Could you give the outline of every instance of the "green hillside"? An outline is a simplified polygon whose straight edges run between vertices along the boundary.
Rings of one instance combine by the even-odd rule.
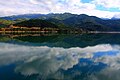
[[[31,19],[26,21],[25,21],[13,24],[13,26],[27,27],[30,27],[28,28],[33,27],[39,27],[43,28],[47,27],[54,28],[58,28],[58,26],[50,22],[44,20],[38,19]]]
[[[0,19],[0,28],[8,27],[10,24],[13,24],[13,21],[10,20]]]

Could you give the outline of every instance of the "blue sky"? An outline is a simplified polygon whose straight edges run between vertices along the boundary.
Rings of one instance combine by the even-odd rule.
[[[82,3],[89,3],[94,0],[81,0]]]
[[[120,18],[120,0],[11,0],[3,1],[5,0],[0,0],[0,16],[8,16],[12,15],[27,14],[31,14],[35,13],[39,14],[40,13],[44,14],[53,13],[62,13],[69,12],[75,14],[86,14],[91,16],[95,16],[105,18],[110,18],[115,17]]]

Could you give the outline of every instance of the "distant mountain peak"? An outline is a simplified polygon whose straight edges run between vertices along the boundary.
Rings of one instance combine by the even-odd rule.
[[[113,20],[117,19],[120,19],[120,14],[116,14],[110,19],[115,19]]]
[[[80,16],[89,16],[86,14],[80,14]]]

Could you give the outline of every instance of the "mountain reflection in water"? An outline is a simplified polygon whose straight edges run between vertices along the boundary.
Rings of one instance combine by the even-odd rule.
[[[112,35],[107,36],[107,33],[104,37],[100,33],[98,38],[98,33],[96,37],[95,34],[93,39],[93,34],[91,35],[78,35],[68,35],[64,36],[56,35],[50,37],[48,36],[42,36],[38,37],[38,41],[37,38],[30,39],[31,36],[21,37],[15,37],[12,39],[8,37],[4,36],[1,36],[0,49],[0,79],[3,80],[119,80],[120,78],[120,48],[119,41],[114,41],[113,39],[117,40],[120,37],[116,38],[117,34],[116,36]],[[43,37],[48,39],[46,39],[42,41],[41,38],[43,39]],[[63,45],[64,43],[68,45]],[[113,37],[114,38],[112,38],[109,37]],[[109,40],[106,39],[111,39]],[[34,44],[39,44],[37,45]],[[47,45],[44,44],[49,44]]]
[[[57,47],[71,48],[72,47],[81,47],[94,46],[98,44],[120,44],[120,38],[119,34],[89,34],[73,35],[68,35],[62,34],[64,35],[54,34],[20,34],[18,35],[12,34],[8,35],[1,35],[0,38],[0,42],[4,42],[14,44],[24,45],[31,46],[42,46]]]

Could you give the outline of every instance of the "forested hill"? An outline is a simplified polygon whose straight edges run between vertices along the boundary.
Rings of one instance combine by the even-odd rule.
[[[30,27],[28,28],[33,27],[39,27],[43,28],[47,27],[54,28],[58,28],[58,26],[50,22],[44,20],[38,19],[32,19],[25,21],[14,24],[13,25],[13,26],[26,27]]]
[[[12,25],[14,21],[2,19],[0,19],[0,28],[8,27],[11,23]]]

